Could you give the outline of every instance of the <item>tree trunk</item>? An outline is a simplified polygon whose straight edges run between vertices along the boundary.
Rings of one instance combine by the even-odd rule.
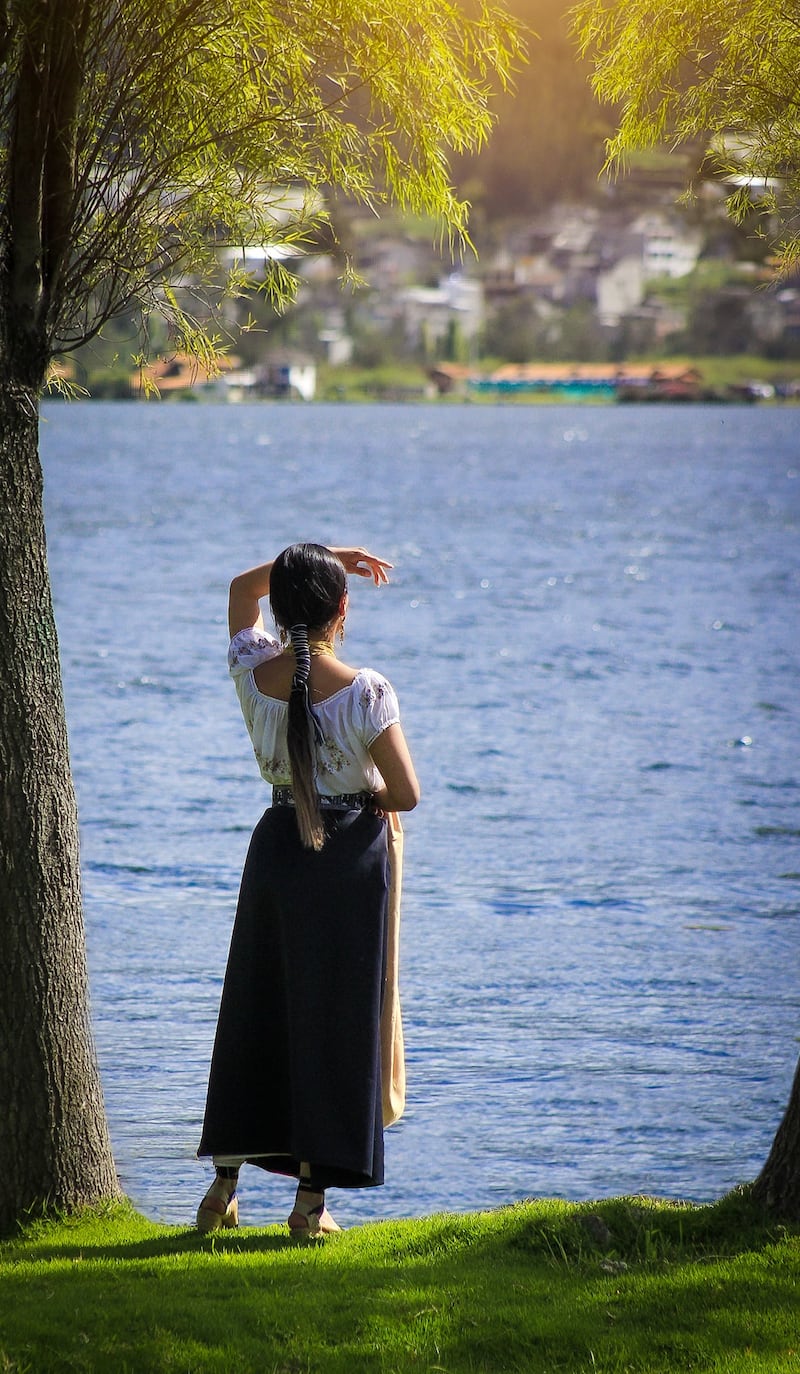
[[[767,1160],[753,1187],[753,1197],[781,1219],[791,1222],[800,1222],[800,1061],[795,1074],[787,1108],[776,1134]]]
[[[77,814],[70,771],[57,642],[48,577],[42,505],[42,478],[38,452],[38,407],[36,391],[0,376],[0,916],[3,936],[0,955],[0,1235],[10,1233],[19,1222],[50,1209],[64,1209],[121,1196],[111,1153],[88,1009],[88,986],[81,902]]]

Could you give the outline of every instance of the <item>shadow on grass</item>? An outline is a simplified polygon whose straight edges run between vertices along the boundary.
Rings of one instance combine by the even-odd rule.
[[[24,1242],[20,1242],[17,1258],[48,1262],[91,1260],[137,1261],[185,1255],[224,1253],[265,1253],[297,1250],[304,1244],[285,1234],[281,1235],[249,1228],[201,1236],[194,1228],[166,1235],[112,1243],[102,1241],[48,1246],[39,1244],[25,1252]]]
[[[32,1277],[29,1271],[7,1287],[7,1307],[0,1321],[0,1347],[11,1369],[108,1372],[183,1371],[193,1374],[373,1374],[438,1369],[458,1374],[476,1371],[576,1374],[596,1368],[632,1371],[726,1370],[747,1351],[760,1369],[788,1369],[796,1322],[796,1278],[768,1255],[607,1275],[595,1263],[578,1270],[502,1247],[468,1247],[436,1259],[341,1264],[345,1247],[336,1242],[298,1256],[286,1245],[258,1250],[270,1237],[249,1237],[245,1251],[228,1242],[216,1251],[216,1264],[191,1265],[195,1250],[177,1238],[162,1258],[146,1256],[143,1264],[71,1262]]]
[[[797,1237],[768,1228],[743,1195],[709,1208],[683,1208],[627,1198],[580,1207],[534,1202],[479,1216],[451,1216],[359,1227],[317,1245],[299,1245],[276,1230],[247,1230],[204,1237],[185,1229],[165,1232],[131,1213],[103,1236],[101,1225],[72,1240],[69,1227],[61,1231],[65,1244],[49,1243],[46,1229],[12,1246],[17,1262],[5,1266],[6,1299],[0,1314],[0,1367],[8,1371],[185,1374],[391,1374],[438,1369],[453,1374],[502,1371],[511,1374],[580,1374],[593,1369],[637,1371],[738,1370],[740,1357],[772,1372],[792,1369],[800,1247]]]
[[[752,1200],[744,1187],[705,1207],[634,1196],[578,1205],[531,1199],[483,1215],[441,1214],[413,1222],[376,1222],[354,1227],[320,1242],[297,1241],[283,1227],[245,1228],[201,1234],[194,1228],[165,1227],[148,1221],[130,1209],[112,1209],[109,1216],[112,1222],[130,1220],[130,1230],[145,1233],[109,1240],[101,1227],[84,1229],[77,1223],[74,1244],[68,1240],[73,1223],[66,1221],[52,1245],[46,1243],[53,1226],[36,1222],[29,1233],[0,1247],[0,1256],[35,1261],[82,1260],[145,1260],[197,1254],[262,1254],[318,1250],[370,1236],[387,1260],[428,1259],[466,1246],[472,1251],[520,1250],[569,1267],[599,1254],[641,1264],[759,1252],[783,1237],[787,1228],[772,1221]]]

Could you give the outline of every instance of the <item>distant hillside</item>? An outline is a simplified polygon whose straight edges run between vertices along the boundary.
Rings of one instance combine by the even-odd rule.
[[[590,63],[581,61],[569,31],[569,7],[560,0],[505,0],[507,8],[538,36],[528,38],[529,62],[516,77],[516,91],[498,98],[494,106],[499,121],[486,148],[477,157],[457,159],[453,168],[460,193],[473,203],[473,227],[479,234],[482,227],[532,212],[556,198],[591,196],[604,156],[604,139],[612,128],[612,112],[597,105],[589,85]]]

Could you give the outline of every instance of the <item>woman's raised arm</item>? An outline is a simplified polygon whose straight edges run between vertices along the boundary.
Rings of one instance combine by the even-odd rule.
[[[271,561],[240,574],[233,579],[230,585],[228,615],[230,635],[232,639],[241,629],[264,626],[260,606],[260,599],[269,595],[270,575],[273,564]]]
[[[229,630],[231,638],[242,629],[263,626],[259,601],[269,594],[271,570],[274,560],[244,572],[235,577],[230,584],[229,597]],[[388,583],[388,572],[393,566],[387,561],[369,553],[365,548],[353,548],[334,548],[330,550],[342,563],[346,573],[371,578],[376,587]]]

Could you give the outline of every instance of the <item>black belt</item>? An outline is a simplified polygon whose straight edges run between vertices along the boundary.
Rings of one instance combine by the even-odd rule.
[[[373,803],[373,797],[371,793],[364,791],[360,792],[334,795],[319,794],[318,798],[321,809],[368,809]],[[295,802],[291,786],[285,785],[272,786],[272,806],[294,806]]]

